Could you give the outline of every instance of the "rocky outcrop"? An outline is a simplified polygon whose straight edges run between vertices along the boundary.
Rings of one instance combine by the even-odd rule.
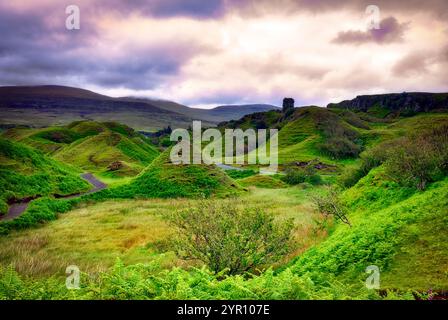
[[[441,111],[448,111],[448,93],[426,93],[414,92],[410,93],[404,92],[405,93],[393,94],[367,95],[359,96],[351,100],[346,100],[339,103],[331,103],[326,107],[331,108],[340,108],[354,111],[369,112],[381,111],[385,116],[389,110],[389,114],[400,115],[409,115],[422,112]]]

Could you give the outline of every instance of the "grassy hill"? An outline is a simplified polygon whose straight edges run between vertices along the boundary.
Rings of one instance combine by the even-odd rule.
[[[89,121],[72,122],[68,126],[52,127],[41,129],[11,129],[4,133],[5,137],[25,143],[46,153],[63,162],[73,165],[86,171],[91,171],[107,177],[113,177],[134,176],[146,167],[160,152],[143,136],[127,126],[113,122],[106,122],[102,123]]]
[[[167,198],[188,197],[198,197],[225,196],[236,195],[242,191],[241,187],[221,170],[213,165],[175,165],[171,163],[169,158],[170,148],[163,153],[135,178],[129,184],[118,187],[114,190],[110,191],[112,196],[117,195],[121,197]]]
[[[359,181],[355,186],[345,191],[342,199],[348,206],[350,213],[349,218],[353,226],[341,225],[323,243],[308,251],[291,264],[293,270],[299,274],[314,274],[317,280],[327,273],[337,276],[340,281],[354,283],[358,282],[361,287],[365,278],[365,268],[369,265],[377,265],[381,272],[381,286],[383,290],[392,289],[405,291],[411,289],[425,292],[431,289],[444,291],[448,286],[448,276],[446,267],[448,263],[448,216],[448,179],[434,183],[425,191],[419,192],[412,188],[405,188],[385,177],[382,168],[378,168]]]
[[[398,137],[410,132],[448,122],[448,114],[443,112],[437,113],[420,113],[411,117],[402,117],[386,120],[361,112],[357,112],[336,108],[329,109],[311,106],[296,108],[290,113],[286,115],[279,111],[270,111],[248,115],[239,120],[222,123],[218,126],[222,129],[229,127],[233,128],[250,129],[271,128],[279,130],[278,140],[279,144],[279,164],[289,166],[297,163],[318,160],[326,164],[335,164],[342,168],[348,165],[356,164],[357,158],[362,151],[381,142]]]
[[[89,184],[79,177],[80,171],[68,165],[63,164],[23,144],[0,138],[0,214],[7,212],[8,207],[7,202],[27,198],[33,198],[39,196],[51,195],[55,194],[64,195],[75,193],[87,190],[91,187]]]

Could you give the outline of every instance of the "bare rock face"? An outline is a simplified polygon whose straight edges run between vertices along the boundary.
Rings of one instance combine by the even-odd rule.
[[[332,103],[328,105],[328,108],[338,108],[364,112],[379,110],[383,110],[386,115],[388,111],[391,115],[411,115],[422,112],[441,111],[448,111],[448,93],[430,93],[414,92],[410,93],[405,92],[401,93],[374,95],[368,95],[358,96],[354,99],[350,100],[346,100],[339,103]]]
[[[293,110],[294,108],[294,99],[292,98],[284,98],[283,101],[283,112],[286,113],[290,110]]]

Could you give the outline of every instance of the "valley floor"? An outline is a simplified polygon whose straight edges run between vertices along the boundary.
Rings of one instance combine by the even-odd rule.
[[[94,204],[82,204],[76,209],[62,215],[56,220],[39,227],[22,231],[15,231],[8,235],[0,238],[0,265],[5,266],[13,264],[19,273],[27,276],[40,277],[58,274],[64,277],[66,266],[77,265],[84,273],[105,270],[114,264],[118,257],[126,264],[145,263],[156,260],[164,267],[187,266],[187,262],[179,260],[170,249],[169,238],[173,231],[163,217],[171,211],[199,205],[197,200],[175,199],[153,199],[151,200],[111,200]],[[317,222],[320,218],[314,211],[307,196],[309,190],[298,187],[279,189],[264,189],[252,187],[247,195],[234,200],[215,200],[219,201],[238,201],[246,207],[261,207],[274,214],[280,219],[293,218],[297,226],[296,236],[298,248],[281,263],[286,262],[310,246],[320,242],[326,235],[325,231],[317,227]]]

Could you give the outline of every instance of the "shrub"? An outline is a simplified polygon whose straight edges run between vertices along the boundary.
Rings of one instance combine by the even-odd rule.
[[[241,179],[249,177],[255,175],[256,173],[254,170],[250,169],[246,170],[228,170],[226,171],[227,175],[234,179]]]
[[[285,182],[291,185],[296,185],[302,183],[306,181],[306,175],[304,171],[291,168],[287,168],[285,172],[285,176],[281,179]]]
[[[345,206],[341,203],[339,194],[334,187],[327,187],[325,194],[316,194],[311,197],[314,204],[318,212],[326,216],[332,216],[346,224],[351,225],[347,217],[347,210]]]
[[[411,136],[398,139],[394,147],[389,150],[385,167],[386,173],[393,179],[402,184],[413,186],[420,190],[424,190],[429,182],[435,181],[442,176],[448,173],[448,124],[435,129]]]
[[[348,139],[347,137],[333,137],[324,142],[320,146],[321,151],[336,159],[341,159],[351,157],[357,157],[361,151],[361,146]]]
[[[310,165],[302,169],[288,168],[285,171],[285,176],[282,177],[282,181],[283,181],[290,185],[295,185],[306,182],[315,185],[322,184],[322,179],[320,175],[319,175],[314,167]]]
[[[274,222],[274,217],[259,209],[240,208],[232,202],[217,202],[204,200],[199,207],[195,207],[175,212],[169,216],[169,220],[178,232],[175,242],[176,250],[182,258],[200,260],[208,266],[214,272],[225,272],[229,274],[240,274],[276,261],[289,251],[293,226],[292,221]]]

